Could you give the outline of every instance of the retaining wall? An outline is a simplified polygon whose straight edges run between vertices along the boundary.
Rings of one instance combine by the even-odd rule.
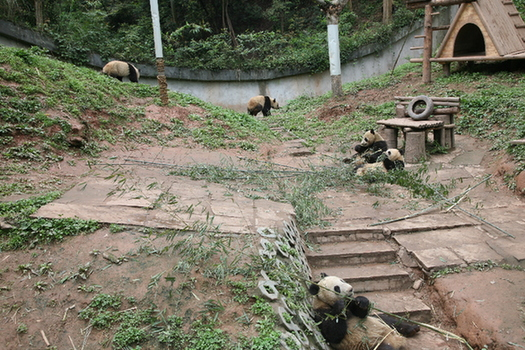
[[[193,95],[207,102],[240,112],[246,112],[246,102],[254,95],[269,95],[277,99],[281,105],[300,96],[318,96],[331,91],[331,80],[329,70],[321,73],[313,74],[298,70],[275,71],[267,70],[251,71],[229,70],[215,71],[195,70],[173,67],[166,67],[165,72],[169,89]],[[402,64],[409,62],[410,58],[421,57],[422,50],[410,50],[411,47],[419,47],[423,45],[423,39],[414,37],[423,33],[423,23],[419,22],[401,31],[387,44],[374,44],[363,47],[353,53],[352,62],[341,65],[342,84],[348,83],[383,74]],[[17,26],[0,19],[0,44],[10,46],[22,47],[39,46],[54,50],[55,46],[54,42],[37,32]],[[434,17],[434,26],[450,24],[457,9],[457,5],[440,9],[440,14]],[[137,64],[141,72],[140,82],[157,86],[156,67]],[[105,64],[97,54],[90,56],[90,64],[98,70]],[[445,31],[434,33],[434,48],[444,39]]]

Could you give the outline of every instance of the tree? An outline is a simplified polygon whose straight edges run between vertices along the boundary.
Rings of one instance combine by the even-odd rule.
[[[42,26],[44,22],[43,5],[43,1],[41,0],[36,0],[34,1],[35,11],[36,26],[40,27]]]
[[[392,14],[393,0],[383,0],[383,23],[385,23],[386,24],[391,22],[392,20]]]
[[[334,96],[342,96],[343,94],[342,88],[340,59],[339,40],[339,31],[338,27],[340,15],[344,8],[348,4],[349,0],[315,0],[325,14],[327,19],[328,44],[329,48],[330,69],[332,92]]]
[[[223,28],[227,28],[229,33],[232,40],[232,45],[234,48],[238,46],[238,44],[233,26],[228,13],[228,0],[222,0],[222,18]]]

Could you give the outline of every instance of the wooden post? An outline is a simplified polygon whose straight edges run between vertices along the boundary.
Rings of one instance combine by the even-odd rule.
[[[442,64],[443,72],[443,74],[448,77],[448,75],[449,77],[451,72],[450,69],[451,63],[449,62]]]
[[[150,4],[152,20],[154,39],[156,59],[158,74],[159,89],[161,101],[165,107],[168,103],[167,86],[166,77],[164,71],[164,64],[162,43],[161,34],[159,14],[158,4],[158,0],[150,0]]]
[[[432,5],[427,4],[425,7],[424,32],[424,40],[423,63],[423,83],[431,83],[431,64],[430,60],[432,52]]]
[[[406,109],[404,105],[399,103],[397,104],[396,105],[396,118],[402,118],[406,117]]]

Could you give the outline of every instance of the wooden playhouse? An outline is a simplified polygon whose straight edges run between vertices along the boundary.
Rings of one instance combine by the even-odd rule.
[[[516,59],[525,59],[525,25],[512,0],[407,0],[407,6],[411,8],[418,8],[425,7],[425,33],[421,37],[425,39],[424,46],[413,49],[424,49],[423,58],[411,59],[411,62],[423,63],[423,78],[424,82],[430,82],[430,62],[437,62],[443,65],[445,73],[450,73],[450,63],[464,61],[494,61]],[[433,6],[448,5],[454,5],[461,4],[450,26],[441,27],[432,27]],[[435,56],[431,58],[432,46],[432,31],[447,29],[445,37]]]

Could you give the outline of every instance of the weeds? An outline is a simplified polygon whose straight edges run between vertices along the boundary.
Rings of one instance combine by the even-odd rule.
[[[12,228],[4,235],[0,239],[0,250],[13,250],[30,247],[62,240],[64,237],[93,232],[100,227],[96,221],[90,220],[84,220],[68,218],[60,219],[55,219],[33,218],[28,216],[32,214],[40,207],[48,203],[57,198],[60,194],[56,192],[52,192],[42,196],[11,202],[0,203],[0,216],[3,216],[11,224]]]
[[[438,278],[444,277],[450,274],[454,274],[463,272],[468,271],[488,271],[497,268],[501,268],[505,270],[511,270],[522,271],[525,269],[519,265],[514,266],[507,264],[499,264],[489,260],[487,261],[477,262],[463,268],[457,267],[447,267],[441,270],[433,271],[430,276],[431,280],[434,280]]]
[[[27,333],[28,329],[28,327],[27,325],[23,323],[19,323],[17,327],[17,333],[19,334],[23,334]]]

